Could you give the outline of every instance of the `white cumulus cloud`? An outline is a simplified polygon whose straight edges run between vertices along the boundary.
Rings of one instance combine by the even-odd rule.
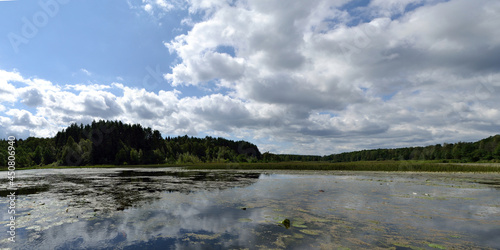
[[[138,123],[158,129],[165,135],[191,135],[216,134],[251,140],[257,143],[263,151],[269,150],[280,153],[327,154],[368,148],[412,146],[461,141],[474,141],[500,132],[500,107],[496,98],[500,92],[500,28],[500,4],[493,0],[456,0],[372,1],[366,6],[352,7],[353,1],[343,0],[282,1],[276,0],[241,1],[212,0],[208,1],[192,0],[186,1],[142,0],[142,10],[155,15],[166,14],[177,8],[190,13],[183,20],[190,23],[188,31],[164,43],[165,49],[178,58],[169,71],[163,72],[170,85],[168,89],[152,92],[119,84],[56,85],[48,80],[24,77],[18,72],[0,71],[0,134],[14,132],[25,135],[37,135],[37,128],[48,127],[43,133],[49,135],[72,122],[89,122],[95,119],[115,119],[130,123]],[[208,94],[189,96],[171,88],[199,88]],[[23,110],[17,105],[25,105],[35,110]]]

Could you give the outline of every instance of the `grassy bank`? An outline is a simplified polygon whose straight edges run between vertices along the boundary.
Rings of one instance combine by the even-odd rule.
[[[443,163],[420,161],[361,161],[359,162],[336,163],[322,162],[292,162],[270,163],[232,163],[222,164],[218,163],[196,164],[185,167],[188,169],[240,169],[248,170],[252,169],[273,170],[327,170],[350,171],[406,171],[429,172],[500,172],[500,165],[495,165],[487,164],[483,165],[479,164],[469,165],[465,164]]]
[[[17,170],[28,169],[51,169],[74,168],[153,168],[176,167],[182,167],[188,169],[207,170],[214,169],[263,170],[326,170],[349,171],[396,171],[427,172],[500,172],[500,164],[482,163],[473,163],[469,164],[459,163],[443,163],[428,161],[361,161],[357,162],[344,162],[340,163],[320,162],[291,162],[269,163],[201,163],[188,165],[184,164],[180,165],[172,164],[142,165],[104,165],[82,166],[57,166],[53,165],[29,167],[30,168],[17,168]],[[7,170],[3,168],[0,170]]]

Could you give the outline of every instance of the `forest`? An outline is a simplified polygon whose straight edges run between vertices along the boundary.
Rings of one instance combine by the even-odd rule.
[[[243,141],[235,141],[211,137],[199,138],[184,136],[162,138],[159,131],[136,124],[132,125],[123,123],[119,121],[95,121],[88,125],[73,124],[64,130],[59,132],[52,138],[40,138],[30,137],[24,140],[20,139],[15,141],[16,163],[17,167],[26,167],[43,165],[66,166],[109,165],[134,165],[163,164],[167,163],[176,164],[211,162],[221,163],[226,162],[256,162],[262,157],[256,145]],[[7,162],[7,149],[9,145],[7,140],[0,140],[0,166],[6,167]]]
[[[476,162],[500,162],[500,135],[495,135],[476,142],[464,142],[439,144],[422,147],[412,147],[389,149],[375,149],[341,153],[324,156],[278,155],[263,153],[263,161],[268,162],[308,161],[346,162],[367,161],[386,161],[390,160],[395,161],[409,160],[449,162],[459,163]]]
[[[500,135],[495,135],[476,142],[465,142],[437,144],[424,147],[414,147],[390,149],[385,149],[365,150],[353,152],[337,154],[324,157],[324,160],[335,162],[370,161],[393,160],[439,160],[442,162],[460,162],[464,163],[471,162],[500,162]]]
[[[67,128],[59,132],[53,138],[40,138],[30,137],[26,139],[15,139],[15,149],[16,167],[48,166],[134,165],[167,164],[226,163],[258,163],[297,162],[345,162],[368,161],[432,160],[442,162],[500,162],[500,134],[475,142],[446,143],[422,147],[413,147],[390,149],[380,149],[366,150],[321,156],[308,155],[275,154],[267,152],[261,154],[257,146],[249,142],[210,137],[200,138],[184,136],[170,137],[163,138],[159,131],[143,127],[138,124],[125,124],[120,121],[104,121],[100,120],[87,125],[72,124]],[[7,165],[9,141],[3,138],[0,142],[0,166],[5,169]]]

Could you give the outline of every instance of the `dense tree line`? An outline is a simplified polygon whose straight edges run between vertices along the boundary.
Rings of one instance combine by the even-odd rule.
[[[204,138],[197,138],[185,136],[162,138],[159,131],[137,125],[124,124],[120,121],[95,121],[87,125],[82,125],[73,124],[52,138],[38,138],[30,137],[25,140],[16,140],[16,166],[21,167],[55,164],[55,165],[76,166],[107,164],[124,165],[176,163],[218,162],[256,162],[262,157],[256,145],[243,141],[233,141],[221,138],[208,137]],[[8,145],[6,140],[0,140],[0,166],[6,166]]]
[[[364,161],[389,160],[441,160],[444,162],[470,162],[487,161],[500,162],[500,135],[496,135],[476,142],[460,142],[453,144],[446,143],[442,145],[438,144],[424,147],[414,147],[390,149],[383,149],[365,150],[331,155],[323,157],[324,161],[341,162]]]
[[[263,153],[262,158],[262,162],[277,162],[300,161],[317,161],[340,162],[367,161],[398,160],[440,160],[444,162],[476,162],[481,161],[500,162],[500,135],[496,135],[476,142],[460,142],[453,144],[446,143],[442,145],[440,144],[423,147],[413,147],[390,149],[380,149],[366,150],[321,156],[301,155],[279,154]]]
[[[414,147],[390,149],[380,149],[366,150],[321,156],[307,155],[273,154],[268,152],[261,154],[257,146],[245,141],[235,141],[211,137],[199,138],[184,136],[162,138],[159,131],[136,124],[125,124],[120,121],[95,121],[88,125],[74,124],[59,132],[52,138],[38,138],[30,137],[24,140],[16,140],[16,166],[25,167],[41,165],[51,165],[79,166],[104,164],[125,165],[154,164],[174,163],[178,164],[208,162],[267,162],[314,161],[337,162],[398,160],[435,160],[459,162],[474,162],[481,161],[500,162],[500,134],[475,142],[460,142],[453,144],[440,144],[423,147]],[[8,140],[0,140],[0,166],[7,167]]]

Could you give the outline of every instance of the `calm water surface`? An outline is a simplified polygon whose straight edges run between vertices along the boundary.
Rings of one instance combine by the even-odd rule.
[[[16,243],[7,242],[8,233],[4,232],[0,239],[0,248],[25,249],[292,249],[364,249],[382,248],[405,249],[468,249],[472,248],[500,249],[500,174],[458,174],[353,172],[221,171],[189,171],[177,169],[64,169],[60,170],[37,170],[17,171],[18,199],[16,206]],[[6,187],[8,182],[1,180],[0,217],[4,226],[9,222]]]

